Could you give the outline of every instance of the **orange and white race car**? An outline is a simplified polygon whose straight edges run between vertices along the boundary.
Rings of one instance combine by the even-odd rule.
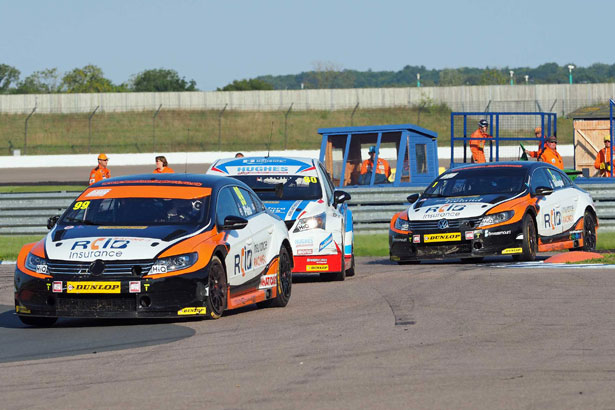
[[[293,258],[287,228],[281,219],[269,213],[261,201],[247,185],[233,178],[185,174],[149,174],[107,179],[90,186],[84,190],[59,219],[50,219],[50,231],[44,239],[24,246],[18,257],[15,274],[15,310],[22,322],[31,325],[51,325],[60,317],[105,318],[146,318],[200,316],[218,319],[224,311],[256,303],[263,306],[286,306],[291,295]]]
[[[412,205],[406,210],[398,213],[391,220],[389,234],[390,260],[400,263],[429,259],[459,258],[477,261],[488,255],[512,255],[515,260],[534,261],[537,252],[571,249],[594,250],[596,245],[596,233],[598,222],[593,201],[589,194],[575,185],[565,173],[552,165],[540,162],[502,162],[498,163],[476,164],[454,168],[440,175],[421,195],[413,194],[407,198]]]

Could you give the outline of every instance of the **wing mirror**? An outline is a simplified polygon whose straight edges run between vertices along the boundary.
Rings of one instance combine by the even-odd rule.
[[[351,195],[348,193],[344,191],[339,190],[334,192],[334,200],[333,204],[335,207],[338,203],[339,204],[343,203],[351,199]]]
[[[230,215],[232,216],[228,216],[224,219],[224,223],[221,228],[223,230],[239,230],[244,228],[247,226],[248,222],[246,219],[238,216]]]
[[[53,228],[56,224],[60,217],[60,215],[56,215],[51,217],[47,220],[47,227],[49,230]]]
[[[419,197],[419,194],[417,193],[413,193],[407,197],[407,201],[411,204],[415,202],[416,202]]]
[[[553,189],[549,187],[541,186],[540,186],[536,188],[535,193],[537,195],[545,196],[553,193]]]

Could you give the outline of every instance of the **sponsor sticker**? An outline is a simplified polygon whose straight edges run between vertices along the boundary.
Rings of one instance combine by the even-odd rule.
[[[67,284],[67,293],[110,293],[117,294],[121,293],[121,282],[117,281],[111,282],[93,282],[85,281],[81,282],[69,281]]]
[[[326,248],[328,246],[333,242],[332,234],[331,234],[320,243],[319,248],[319,252]]]
[[[468,240],[473,240],[474,238],[474,232],[472,231],[466,231],[465,234],[465,239]]]
[[[328,265],[306,265],[306,271],[309,272],[321,271],[325,271],[329,270],[329,269]]]
[[[507,235],[511,234],[511,230],[503,231],[493,231],[485,230],[485,237],[494,236]]]
[[[16,305],[15,308],[16,313],[20,313],[29,314],[31,313],[31,310],[25,307],[20,305]]]
[[[420,243],[420,235],[413,235],[413,243]]]
[[[140,293],[141,291],[141,282],[139,281],[130,281],[129,284],[129,293]]]
[[[508,254],[518,254],[523,252],[522,248],[509,248],[505,249],[500,253],[505,255]]]
[[[166,273],[167,271],[167,267],[163,265],[153,265],[150,270],[150,274],[155,274]]]
[[[103,230],[115,229],[119,229],[126,230],[124,229],[141,230],[146,229],[149,227],[147,226],[100,226],[96,229]]]
[[[432,234],[424,235],[424,243],[435,242],[461,241],[461,235],[460,231],[455,233],[450,233]]]
[[[61,293],[62,291],[62,281],[54,281],[52,284],[52,292],[55,293]]]
[[[206,313],[206,307],[187,307],[182,309],[177,312],[178,315],[205,315]]]
[[[275,287],[277,284],[277,277],[276,273],[271,275],[265,275],[261,277],[259,289],[266,289]]]
[[[42,264],[40,265],[36,265],[36,273],[46,274],[47,272],[47,266],[46,264]]]
[[[95,189],[86,194],[86,197],[100,197],[106,195],[112,189]]]
[[[306,249],[300,248],[295,252],[299,255],[310,255],[314,252],[313,251],[312,249]]]

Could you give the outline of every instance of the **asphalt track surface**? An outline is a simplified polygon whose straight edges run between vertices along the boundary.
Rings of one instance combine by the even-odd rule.
[[[0,392],[3,409],[72,408],[105,409],[149,408],[266,409],[390,409],[394,408],[431,409],[611,409],[615,408],[615,270],[611,267],[544,268],[544,263],[514,264],[502,256],[477,265],[455,262],[397,266],[382,258],[358,258],[357,274],[343,282],[321,282],[311,275],[295,276],[291,300],[286,308],[258,309],[254,306],[227,313],[219,320],[146,321],[82,320],[61,319],[56,326],[46,329],[26,328],[13,313],[12,265],[0,265]]]

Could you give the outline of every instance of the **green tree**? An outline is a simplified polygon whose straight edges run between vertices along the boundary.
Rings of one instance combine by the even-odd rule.
[[[23,81],[19,83],[15,91],[18,94],[30,94],[39,93],[44,94],[53,93],[57,93],[61,91],[60,79],[57,68],[52,68],[34,72]]]
[[[20,75],[20,71],[13,67],[6,64],[0,64],[0,94],[5,94],[9,92],[11,85],[17,82]]]
[[[459,70],[455,69],[444,69],[440,71],[439,81],[439,85],[444,86],[458,86],[464,84],[464,77]]]
[[[480,79],[480,85],[500,85],[507,84],[508,78],[500,71],[496,69],[491,69],[487,67],[482,73]]]
[[[153,92],[176,91],[196,91],[196,84],[195,80],[186,81],[185,78],[180,78],[176,70],[168,69],[164,69],[154,69],[146,70],[136,75],[132,80],[132,90],[138,92]]]
[[[102,69],[94,65],[87,65],[82,68],[76,68],[64,75],[61,85],[61,90],[68,93],[100,93],[117,91],[117,89],[110,80],[104,77]]]
[[[238,91],[261,90],[273,90],[273,86],[265,81],[258,79],[245,79],[243,80],[235,80],[230,84],[227,85],[222,88],[217,88],[217,91]]]

